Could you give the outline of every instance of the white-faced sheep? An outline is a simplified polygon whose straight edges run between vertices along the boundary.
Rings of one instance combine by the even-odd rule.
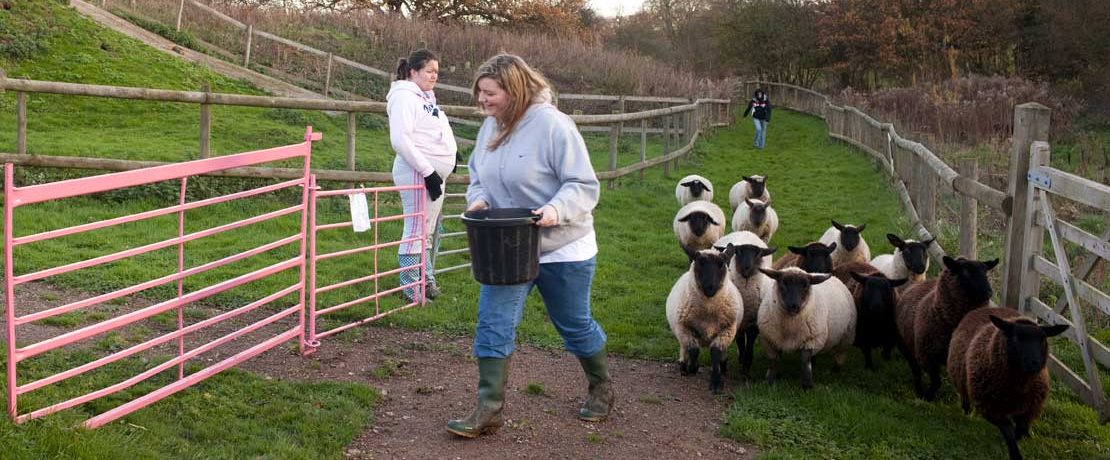
[[[963,411],[969,415],[972,407],[988,421],[998,427],[1004,438],[1011,460],[1023,458],[1016,443],[1028,434],[1031,423],[1040,415],[1050,390],[1048,371],[1046,367],[1049,352],[1047,338],[1062,334],[1068,325],[1040,326],[1031,319],[1022,316],[1016,311],[1008,308],[986,307],[969,312],[962,320],[953,335],[949,350],[947,367],[951,379],[959,394]]]
[[[705,201],[712,201],[713,193],[711,181],[699,175],[689,175],[680,180],[676,186],[675,193],[676,198],[680,206],[684,206],[691,202],[700,200]]]
[[[723,252],[712,249],[700,251],[694,257],[689,270],[681,276],[672,288],[666,302],[666,316],[671,329],[679,343],[679,367],[683,376],[697,373],[700,347],[710,347],[711,372],[710,389],[715,394],[723,393],[723,377],[726,372],[725,352],[735,338],[737,328],[743,317],[744,307],[740,293],[728,278],[728,262],[734,250],[730,244]]]
[[[736,210],[745,199],[757,199],[766,202],[770,201],[771,195],[766,186],[767,176],[753,175],[751,176],[742,176],[742,181],[738,182],[731,187],[729,194],[729,200],[732,212]]]
[[[789,253],[775,261],[773,265],[775,269],[781,269],[789,267],[797,267],[809,273],[833,273],[833,267],[831,255],[839,245],[835,242],[828,245],[817,242],[812,242],[802,247],[788,246]]]
[[[749,231],[756,234],[765,242],[769,241],[777,230],[779,225],[779,220],[776,212],[769,202],[753,199],[747,199],[736,209],[731,222],[732,231]]]
[[[945,255],[943,259],[945,267],[939,278],[912,284],[902,292],[896,306],[895,312],[899,335],[899,349],[906,359],[913,375],[915,393],[926,401],[933,401],[940,386],[940,371],[946,364],[949,344],[953,332],[968,312],[988,305],[993,292],[986,274],[998,264],[998,259],[984,262],[962,258],[954,259]],[[921,374],[923,369],[929,374],[930,382],[928,389],[923,389]]]
[[[925,241],[909,240],[904,240],[893,234],[888,233],[887,238],[895,248],[894,253],[880,255],[871,260],[871,264],[877,268],[890,279],[908,278],[913,283],[923,281],[929,265],[928,248],[935,240],[934,238]]]
[[[768,292],[772,280],[757,269],[762,268],[771,268],[773,254],[778,248],[769,247],[753,233],[744,231],[730,233],[716,242],[714,246],[720,251],[731,243],[736,251],[729,265],[730,279],[740,292],[745,306],[744,316],[737,333],[738,358],[742,375],[748,375],[753,361],[754,344],[758,334],[757,316],[758,308],[764,295]]]
[[[851,294],[842,282],[828,274],[811,274],[792,266],[781,271],[760,269],[766,275],[774,280],[773,288],[759,306],[758,321],[761,342],[769,357],[768,381],[773,382],[777,376],[778,358],[785,352],[800,352],[802,364],[802,387],[807,389],[813,386],[812,359],[815,354],[833,351],[836,371],[846,362],[846,352],[854,340],[856,323],[856,311]]]
[[[717,205],[707,201],[694,201],[682,207],[677,213],[673,221],[673,229],[680,245],[688,257],[692,260],[697,251],[710,248],[725,232],[725,216],[723,212]]]
[[[882,348],[884,358],[890,359],[891,350],[897,345],[898,338],[894,312],[897,301],[896,288],[906,283],[907,279],[890,280],[877,269],[866,262],[855,261],[837,265],[833,272],[834,276],[842,281],[852,294],[857,311],[857,324],[854,345],[863,351],[866,369],[875,370],[871,353],[872,348]]]
[[[835,242],[839,245],[832,254],[832,261],[835,266],[840,264],[854,261],[869,262],[871,258],[869,246],[861,234],[866,227],[866,223],[858,226],[841,224],[835,220],[831,220],[832,225],[821,237],[818,242],[828,245]]]

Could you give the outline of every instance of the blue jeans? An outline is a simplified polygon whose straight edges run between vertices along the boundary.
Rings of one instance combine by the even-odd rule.
[[[566,350],[579,357],[590,357],[599,352],[606,342],[606,335],[591,315],[589,302],[590,288],[596,267],[596,257],[580,262],[561,262],[541,264],[538,277],[534,281],[513,285],[482,285],[480,289],[478,317],[474,347],[474,355],[478,358],[506,358],[514,351],[516,330],[522,318],[526,299],[533,286],[537,287],[542,297],[550,319],[562,337]]]
[[[768,122],[766,120],[758,119],[753,117],[753,121],[755,126],[755,132],[754,147],[758,149],[764,148],[766,131]]]

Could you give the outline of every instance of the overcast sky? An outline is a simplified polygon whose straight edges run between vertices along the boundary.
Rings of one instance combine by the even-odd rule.
[[[638,12],[641,8],[644,0],[590,0],[589,3],[601,16],[608,17],[613,17],[618,15],[630,15]]]

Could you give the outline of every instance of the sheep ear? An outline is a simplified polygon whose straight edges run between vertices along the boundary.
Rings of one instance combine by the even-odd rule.
[[[889,233],[886,235],[889,242],[896,248],[901,249],[905,246],[905,241],[898,237],[899,236]]]
[[[805,254],[805,250],[806,249],[793,246],[788,246],[788,250],[792,253],[796,254],[801,255]]]
[[[769,176],[767,175],[763,175],[761,182],[765,184]]]
[[[708,184],[704,184],[703,182],[702,186],[705,190],[706,191],[712,192],[712,191]]]
[[[890,285],[893,289],[894,288],[901,286],[907,283],[909,279],[905,278],[901,278],[903,279],[890,280]]]
[[[851,277],[856,281],[862,284],[866,282],[868,277],[859,273],[852,271],[854,272],[850,272]]]
[[[998,258],[991,260],[983,262],[986,266],[986,270],[990,270],[996,267],[999,263],[999,259]]]
[[[945,255],[942,259],[944,264],[946,268],[953,271],[958,270],[960,267],[956,260],[949,256]]]
[[[1013,324],[1005,320],[994,315],[988,315],[992,323],[1005,334],[1008,336],[1012,333],[1013,329]]]
[[[782,275],[781,271],[761,267],[757,269],[767,276],[775,280],[779,280]]]
[[[692,214],[688,214],[678,219],[678,222],[688,222],[690,219]]]
[[[751,199],[749,198],[745,198],[745,203],[750,207],[754,207],[754,205]]]
[[[832,242],[827,246],[828,250],[830,253],[834,251],[837,247],[837,243],[836,242]]]
[[[769,197],[764,203],[765,207],[770,207],[771,205],[771,200]]]
[[[864,224],[862,224],[857,227],[857,231],[858,233],[862,233],[865,229],[867,225],[865,222]]]
[[[839,223],[835,220],[831,220],[832,226],[836,228],[836,229],[840,231],[844,231],[844,225]]]
[[[830,274],[810,274],[809,277],[810,285],[814,285],[822,283],[830,279],[833,276]]]
[[[768,256],[773,254],[777,251],[778,247],[768,247],[770,248],[766,248],[762,249],[761,254],[763,256]]]
[[[680,183],[681,186],[690,187],[696,182],[694,181],[686,181],[688,182],[684,182]]]
[[[755,181],[749,176],[742,176],[742,180],[750,182],[751,182]]]
[[[707,216],[707,220],[712,224],[718,226],[722,224],[719,223],[710,216]]]
[[[1045,333],[1046,337],[1053,337],[1061,334],[1066,331],[1069,327],[1069,325],[1063,324],[1056,324],[1058,325],[1046,326],[1042,326],[1041,329]]]

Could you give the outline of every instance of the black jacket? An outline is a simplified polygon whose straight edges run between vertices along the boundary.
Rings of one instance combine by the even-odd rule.
[[[768,99],[758,100],[754,98],[750,102],[742,116],[747,117],[751,113],[754,118],[764,120],[768,122],[771,120],[771,105]]]

